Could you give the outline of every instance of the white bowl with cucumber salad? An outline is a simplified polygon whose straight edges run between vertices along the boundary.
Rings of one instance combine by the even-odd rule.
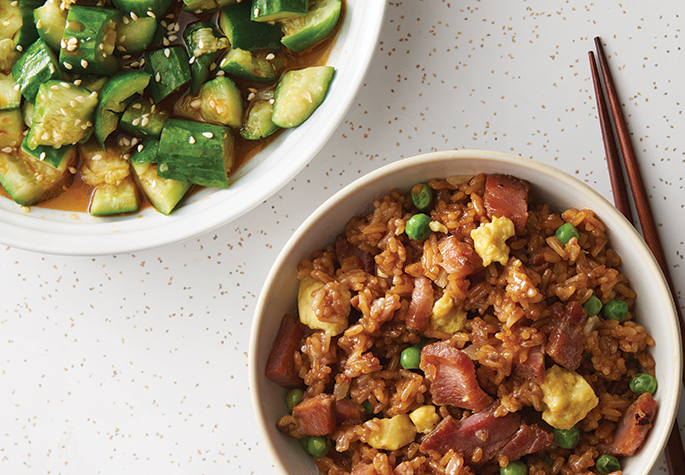
[[[0,63],[0,124],[14,123],[16,140],[4,142],[0,133],[0,170],[6,190],[0,197],[0,243],[32,251],[68,255],[98,255],[124,253],[170,244],[210,231],[233,220],[263,202],[295,176],[323,146],[345,116],[360,87],[375,50],[385,10],[385,2],[343,0],[342,16],[325,62],[335,70],[322,103],[310,114],[285,106],[286,100],[276,101],[271,121],[286,129],[256,149],[260,151],[230,171],[224,169],[229,147],[225,135],[241,136],[241,128],[222,115],[221,106],[232,107],[231,99],[219,96],[234,87],[223,80],[235,74],[245,54],[258,75],[267,57],[266,52],[245,53],[240,47],[228,48],[217,39],[217,48],[237,53],[223,57],[206,54],[205,62],[179,83],[190,84],[198,92],[193,101],[178,100],[165,130],[155,119],[155,102],[175,93],[169,64],[186,61],[194,69],[197,49],[184,48],[183,28],[174,32],[172,21],[157,13],[173,0],[149,0],[148,12],[126,13],[135,4],[128,0],[113,1],[119,12],[98,12],[96,28],[103,30],[100,45],[107,45],[107,35],[120,26],[117,42],[110,45],[122,50],[140,47],[120,33],[131,23],[146,21],[154,26],[154,41],[159,41],[157,64],[150,49],[125,61],[131,68],[116,72],[107,61],[98,62],[97,43],[89,53],[86,38],[78,38],[78,29],[70,30],[71,21],[61,35],[45,35],[45,24],[54,20],[50,0],[34,12],[39,38],[14,14],[12,37],[0,32],[0,49],[9,51],[9,65]],[[132,162],[128,178],[115,181],[118,188],[102,186],[99,203],[104,215],[95,216],[78,208],[62,196],[35,206],[30,200],[70,183],[59,175],[65,170],[87,169],[93,175],[105,176],[98,167],[112,158],[121,167],[121,159]],[[79,125],[89,124],[84,135],[73,139],[74,130],[68,129],[73,141],[89,142],[75,153],[49,114],[50,107],[67,115],[69,106],[91,105],[92,111]],[[174,209],[175,201],[186,191],[177,188],[171,202],[154,202],[154,194],[160,190],[160,177],[145,180],[151,166],[166,181],[195,181],[205,187],[184,197]],[[29,48],[47,56],[44,69],[34,74],[21,74]],[[323,79],[305,75],[293,78],[296,86],[280,95],[288,98],[299,85],[300,93],[311,98],[308,81]],[[186,9],[225,7],[226,0],[186,0]],[[184,166],[181,159],[192,154],[209,158],[198,173]],[[248,129],[252,98],[243,90],[245,113],[242,130]],[[169,212],[166,216],[150,205],[135,211],[135,203],[144,193],[150,203]],[[151,136],[156,150],[150,163],[142,155]],[[201,67],[211,71],[205,85],[211,83],[205,98]],[[229,173],[227,180],[216,187],[217,170]],[[258,124],[246,132],[266,135],[264,124]],[[274,93],[258,91],[256,99],[268,102]],[[86,191],[80,170],[73,186]],[[238,45],[242,37],[237,29],[227,38]],[[28,118],[32,128],[15,125],[20,117]],[[265,8],[252,8],[252,14],[271,14]],[[295,51],[299,39],[282,42]],[[124,79],[121,86],[108,79],[115,74]],[[88,83],[87,72],[96,72],[95,84]],[[105,215],[113,209],[132,211],[116,215]],[[198,145],[205,153],[191,152],[190,144]],[[141,58],[150,59],[147,65],[130,63]],[[98,141],[106,142],[107,149],[100,153]],[[15,7],[10,0],[0,0],[2,6]],[[15,60],[14,76],[6,74]],[[237,80],[239,87],[256,83]],[[28,186],[20,180],[32,174]],[[320,68],[317,74],[325,76],[330,72]],[[22,205],[7,197],[17,195]],[[28,108],[28,95],[35,107]],[[156,99],[147,104],[147,94]],[[96,202],[91,202],[91,209],[97,211]],[[170,170],[177,175],[163,176]],[[197,123],[196,118],[212,124]],[[44,185],[52,179],[52,187]]]

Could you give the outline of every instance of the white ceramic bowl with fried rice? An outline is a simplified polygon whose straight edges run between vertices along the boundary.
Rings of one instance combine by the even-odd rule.
[[[638,296],[634,312],[636,319],[656,341],[651,353],[656,363],[658,390],[655,394],[658,408],[654,424],[643,445],[634,456],[622,459],[623,474],[646,475],[654,468],[664,448],[675,420],[681,384],[682,354],[677,317],[671,296],[660,268],[642,239],[629,222],[603,197],[588,186],[571,176],[543,163],[503,153],[465,150],[433,153],[401,160],[364,176],[337,193],[323,204],[304,222],[287,243],[277,259],[266,280],[256,308],[250,343],[250,385],[256,419],[264,442],[278,470],[285,474],[318,474],[312,458],[303,451],[296,440],[280,432],[275,424],[286,412],[284,398],[287,391],[265,377],[264,371],[282,316],[297,307],[297,266],[302,259],[309,258],[312,252],[332,243],[343,231],[348,218],[371,212],[373,199],[382,197],[394,187],[404,193],[418,182],[455,175],[470,175],[495,173],[513,175],[530,183],[534,200],[539,203],[549,203],[556,212],[571,208],[593,210],[606,227],[611,246],[622,258],[621,272],[627,277]]]

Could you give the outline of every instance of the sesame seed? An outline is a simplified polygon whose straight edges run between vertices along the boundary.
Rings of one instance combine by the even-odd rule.
[[[140,109],[142,108],[142,104],[138,103],[134,103],[132,106],[133,109]]]
[[[123,35],[119,38],[119,42],[122,43],[126,41],[127,35]]]
[[[160,25],[165,28],[167,28],[168,24],[166,21],[167,20],[162,20],[161,22],[160,20]]]
[[[195,138],[192,136],[190,136],[189,141],[190,144],[195,144],[196,142]]]
[[[39,157],[39,158],[42,162],[46,157],[46,152],[41,152],[41,153]]]
[[[55,91],[59,90],[59,86],[55,85],[52,85],[50,88],[50,89]]]
[[[209,139],[213,138],[213,133],[209,132],[203,132],[202,135],[207,138]]]
[[[167,47],[165,50],[164,48],[164,54],[168,59],[170,56],[170,51]]]
[[[152,113],[154,113],[156,109],[156,104],[152,104],[150,111]]]
[[[19,84],[15,84],[13,87],[14,90],[18,92],[19,90],[20,92],[20,86]]]
[[[135,61],[130,64],[130,66],[133,68],[138,68],[140,65],[141,64],[137,61]]]
[[[149,185],[153,188],[157,187],[156,186],[157,181],[156,180],[154,181]]]
[[[23,47],[21,45],[17,45],[16,48],[17,51],[21,52],[23,51]]]
[[[75,167],[71,166],[68,169],[71,174],[75,174],[77,173],[77,169]]]
[[[175,35],[171,35],[168,37],[170,41],[174,41],[177,40],[177,36]]]
[[[225,75],[225,71],[221,70],[219,70],[216,74],[217,77],[220,77]]]
[[[49,139],[49,134],[48,136],[47,132],[44,132],[41,137],[41,140],[45,141]]]
[[[123,54],[122,59],[127,60],[131,58],[132,56],[129,54],[125,55],[124,56]]]
[[[171,22],[173,23],[168,24],[166,27],[169,32],[173,31],[174,27],[175,27],[175,23]]]
[[[127,25],[127,23],[128,25],[130,21],[128,17],[123,17],[123,23]]]
[[[169,46],[170,42],[169,41],[165,36],[163,39],[163,45],[165,46]]]
[[[203,48],[204,50],[204,42],[203,40],[199,40],[198,43],[198,48],[202,50]]]
[[[132,154],[127,153],[122,156],[122,158],[125,160],[129,160],[129,159],[131,155]]]
[[[76,79],[73,83],[74,85],[79,86],[82,82],[82,80],[80,79]]]
[[[140,18],[133,12],[130,12],[130,14],[131,18],[135,21],[136,21]]]
[[[143,118],[141,122],[141,126],[145,127],[149,122],[149,120],[146,116],[146,118]]]
[[[143,67],[145,63],[145,58],[141,58],[140,62],[140,66]]]
[[[134,126],[138,126],[139,125],[141,120],[140,118],[137,118],[135,119],[130,123]]]
[[[190,102],[190,106],[195,109],[200,108],[201,106],[201,100],[199,99],[197,99]]]
[[[254,11],[254,17],[257,18],[259,16],[260,10],[257,8],[255,8]]]
[[[85,97],[81,95],[75,98],[75,100],[81,103],[84,103],[85,101]]]
[[[251,92],[250,92],[248,96],[247,95],[247,100],[250,101],[251,101],[255,98],[255,94]]]
[[[102,155],[100,154],[95,154],[94,156],[93,154],[92,160],[97,161],[102,159]]]
[[[148,16],[152,18],[156,18],[156,16],[152,11],[148,11],[146,12]]]
[[[8,20],[7,20],[3,22],[3,26],[6,27],[10,25],[10,21]]]
[[[256,94],[259,91],[255,88],[250,87],[249,86],[248,91]]]
[[[71,100],[69,103],[71,107],[76,107],[77,105],[76,101],[75,100]]]
[[[14,7],[18,5],[18,0],[15,0],[11,2],[10,5]]]
[[[122,140],[123,144],[127,147],[131,145],[131,140],[125,137]]]
[[[86,126],[89,127],[93,125],[91,121],[88,120],[86,123]]]
[[[137,150],[138,152],[142,152],[143,148],[144,150],[144,145],[142,143],[137,146]]]
[[[216,102],[214,100],[210,100],[209,103],[209,105],[211,108],[215,108],[216,106]]]
[[[158,71],[155,76],[155,80],[156,82],[160,82],[161,80],[161,75]]]
[[[79,118],[77,118],[74,123],[74,126],[77,126],[83,121]]]
[[[68,115],[67,111],[63,108],[60,108],[60,111],[66,118]]]
[[[60,44],[61,48],[66,48],[66,41],[63,39],[61,39]]]
[[[82,124],[81,127],[82,130],[85,130],[89,127],[85,124]]]
[[[189,64],[193,64],[194,63],[196,58],[194,57],[196,56],[191,56],[188,62]]]
[[[72,65],[66,62],[63,62],[63,66],[68,70],[70,70],[74,67]]]
[[[37,29],[41,29],[43,25],[42,21],[40,18],[36,23],[36,27]]]
[[[40,182],[41,181],[43,181],[44,177],[44,175],[43,174],[39,174],[37,175],[36,176],[36,180]]]
[[[272,97],[269,101],[270,104],[274,104],[275,101]]]
[[[7,154],[12,152],[12,148],[8,146],[9,147],[4,147],[2,150],[3,153],[7,153]]]
[[[76,37],[72,37],[68,39],[67,42],[68,46],[70,44],[78,44],[78,39]]]
[[[72,86],[69,83],[65,82],[60,82],[60,85],[65,88],[69,89]]]
[[[53,138],[58,141],[61,141],[63,138],[62,134],[58,133],[54,132],[56,133],[53,133]]]
[[[275,57],[276,56],[272,53],[270,53],[264,58],[267,60],[273,60]]]
[[[122,52],[126,52],[127,51],[125,47],[123,45],[119,45],[118,47],[117,45],[117,50]]]
[[[55,68],[53,64],[51,63],[49,63],[49,70],[51,74],[54,74],[55,72]]]

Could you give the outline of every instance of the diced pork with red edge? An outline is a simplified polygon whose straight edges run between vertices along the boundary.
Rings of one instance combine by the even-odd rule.
[[[582,306],[576,302],[570,302],[566,306],[556,303],[551,307],[553,320],[557,321],[557,325],[550,333],[546,347],[546,352],[557,364],[575,372],[582,362],[582,355],[585,344],[585,337],[582,326],[587,318],[586,312]]]
[[[511,460],[516,460],[526,455],[535,453],[548,448],[552,445],[553,439],[553,434],[546,431],[537,425],[530,425],[522,424],[516,434],[512,437],[510,441],[506,443],[499,453]]]
[[[296,318],[290,315],[285,315],[282,320],[273,346],[266,365],[265,374],[269,379],[286,388],[292,389],[301,387],[303,383],[302,379],[298,376],[294,358],[295,352],[299,349],[304,333],[304,325]]]
[[[406,317],[406,324],[409,329],[419,332],[424,332],[428,329],[433,303],[434,293],[431,280],[423,276],[414,279],[414,288],[412,292],[411,300]]]
[[[541,384],[544,382],[545,370],[545,355],[540,346],[535,346],[528,351],[527,358],[524,362],[515,362],[514,367],[515,374],[522,378]]]
[[[364,420],[365,410],[361,405],[349,399],[336,400],[335,407],[336,420],[339,425],[345,423],[361,424]]]
[[[442,341],[425,346],[422,350],[420,367],[424,372],[426,377],[431,383],[431,392],[434,404],[443,405],[451,405],[477,412],[483,410],[493,403],[493,399],[480,386],[477,379],[474,364],[467,354],[451,346],[446,342]]]
[[[525,230],[528,214],[528,194],[531,186],[526,182],[509,175],[497,174],[492,174],[487,176],[485,186],[484,203],[488,217],[509,218],[514,224],[516,232],[521,232]]]
[[[642,444],[652,426],[653,421],[656,415],[657,403],[649,393],[644,393],[639,396],[637,400],[630,405],[619,421],[616,428],[613,441],[605,450],[614,455],[629,456],[633,455]]]
[[[307,436],[322,436],[330,434],[334,431],[336,424],[335,397],[333,395],[323,393],[311,398],[305,399],[292,409],[292,416],[297,425],[299,432]]]
[[[434,451],[444,455],[451,449],[463,456],[468,463],[476,451],[479,447],[483,452],[481,462],[485,462],[493,458],[497,453],[511,438],[520,428],[520,415],[516,413],[508,413],[502,417],[494,417],[497,406],[493,405],[489,409],[474,414],[463,420],[456,420],[450,416],[442,420],[435,429],[426,436],[421,443],[420,450],[424,452]]]
[[[353,256],[357,258],[362,269],[369,274],[374,274],[375,261],[373,256],[348,241],[344,235],[341,235],[336,238],[335,246],[336,257],[340,265],[346,259]]]
[[[453,236],[449,236],[438,242],[438,248],[442,257],[442,261],[438,264],[451,274],[456,274],[461,277],[467,276],[483,268],[482,259],[468,243],[458,240]]]

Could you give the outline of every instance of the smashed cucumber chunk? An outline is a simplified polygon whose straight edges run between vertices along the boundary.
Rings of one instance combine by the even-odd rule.
[[[201,115],[204,121],[226,125],[237,128],[241,128],[244,114],[244,106],[242,97],[240,91],[233,81],[227,77],[218,77],[203,84],[200,94],[201,102]]]
[[[46,42],[39,38],[19,57],[12,67],[12,74],[16,81],[20,91],[27,101],[31,102],[35,102],[35,97],[41,84],[51,79],[58,79],[62,76],[58,67],[57,58]]]
[[[95,129],[95,134],[98,140],[102,144],[103,150],[106,138],[117,128],[120,115],[125,109],[129,101],[134,95],[142,93],[149,84],[151,77],[149,73],[138,70],[122,70],[114,75],[105,85],[100,94],[100,100],[96,109],[94,121]]]
[[[119,121],[119,128],[123,131],[139,137],[153,139],[158,139],[161,133],[162,128],[169,115],[166,111],[160,108],[139,96],[133,98],[122,115]]]
[[[75,147],[65,147],[61,152],[61,156],[56,166],[45,160],[41,160],[29,154],[23,146],[14,153],[9,154],[0,152],[0,183],[12,199],[21,206],[31,206],[58,196],[72,183],[74,175],[70,171],[77,163],[78,155]]]
[[[133,177],[128,177],[117,184],[101,184],[96,187],[91,198],[89,213],[94,216],[107,216],[117,214],[128,213],[137,211],[141,207],[142,203],[140,192],[134,182]]]
[[[39,145],[59,146],[77,143],[85,137],[92,124],[90,120],[98,102],[97,93],[89,91],[83,87],[60,81],[50,80],[40,86],[36,98],[31,127],[27,139],[27,143],[30,149],[34,149]]]
[[[37,8],[33,12],[33,17],[38,34],[48,45],[54,51],[59,51],[61,41],[66,23],[68,10],[60,8],[60,3],[56,0],[47,0],[41,7]]]
[[[150,52],[146,54],[145,70],[153,76],[149,86],[151,95],[155,103],[159,103],[165,98],[183,87],[191,80],[191,71],[188,63],[189,59],[187,54],[185,48],[180,46],[172,46]]]
[[[135,54],[144,51],[152,42],[158,26],[157,20],[149,16],[138,16],[134,14],[121,12],[117,18],[117,24],[116,29],[117,35],[114,54],[118,56]]]
[[[28,147],[26,137],[21,144],[21,148],[24,153],[41,162],[52,165],[55,169],[63,170],[62,163],[63,165],[65,155],[76,154],[78,151],[74,145],[69,145],[58,148],[56,148],[49,146],[38,146],[36,149],[32,150]]]
[[[332,33],[339,20],[342,8],[342,4],[341,0],[314,0],[309,8],[309,12],[304,16],[286,20],[281,23],[284,35],[281,40],[282,44],[294,52],[301,52],[319,43]]]
[[[234,76],[251,81],[258,82],[269,82],[274,81],[277,77],[277,71],[272,61],[266,59],[265,53],[252,53],[243,49],[232,48],[220,62],[219,67],[227,73]]]
[[[273,123],[280,127],[287,128],[297,127],[309,118],[324,100],[330,86],[335,71],[332,66],[316,66],[298,70],[291,70],[282,75],[276,87],[274,107],[272,118]]]
[[[8,147],[13,148],[19,147],[24,137],[25,125],[23,121],[21,109],[16,108],[14,109],[0,111],[0,148],[4,148]]]
[[[158,152],[158,167],[157,172],[161,178],[170,178],[209,187],[228,188],[228,174],[233,164],[234,152],[233,135],[230,127],[197,122],[181,119],[168,119],[165,124],[161,135]]]
[[[146,162],[131,162],[135,180],[151,204],[160,212],[165,215],[169,215],[193,185],[187,182],[170,179],[160,178],[157,172],[157,164],[148,161]]]
[[[23,23],[21,7],[19,6],[18,2],[11,0],[0,0],[0,25],[3,25],[0,29],[0,40],[12,40],[14,36],[20,29]],[[12,49],[14,49],[14,44],[12,41]]]
[[[252,0],[250,20],[260,22],[269,22],[280,21],[296,17],[300,17],[307,14],[309,6],[309,0]]]
[[[62,39],[60,43],[59,62],[62,68],[72,73],[80,73],[110,75],[114,74],[118,69],[118,61],[113,55],[115,50],[117,35],[116,29],[117,19],[120,14],[118,10],[107,8],[73,5],[69,9]]]
[[[273,105],[270,100],[258,99],[251,102],[244,124],[240,131],[240,135],[244,138],[250,140],[256,140],[267,137],[280,129],[271,119],[273,109]]]
[[[232,48],[236,48],[246,50],[253,52],[261,50],[277,51],[281,49],[281,38],[282,34],[280,25],[268,23],[257,22],[250,20],[251,9],[251,5],[249,1],[245,0],[241,3],[226,6],[222,8],[219,17],[219,26],[228,39]]]
[[[230,46],[228,39],[223,36],[215,24],[205,21],[201,21],[189,25],[185,28],[183,35],[187,48],[191,55],[190,61],[191,77],[191,94],[196,95],[210,74],[210,68],[215,69],[216,65],[215,62],[226,48]]]

